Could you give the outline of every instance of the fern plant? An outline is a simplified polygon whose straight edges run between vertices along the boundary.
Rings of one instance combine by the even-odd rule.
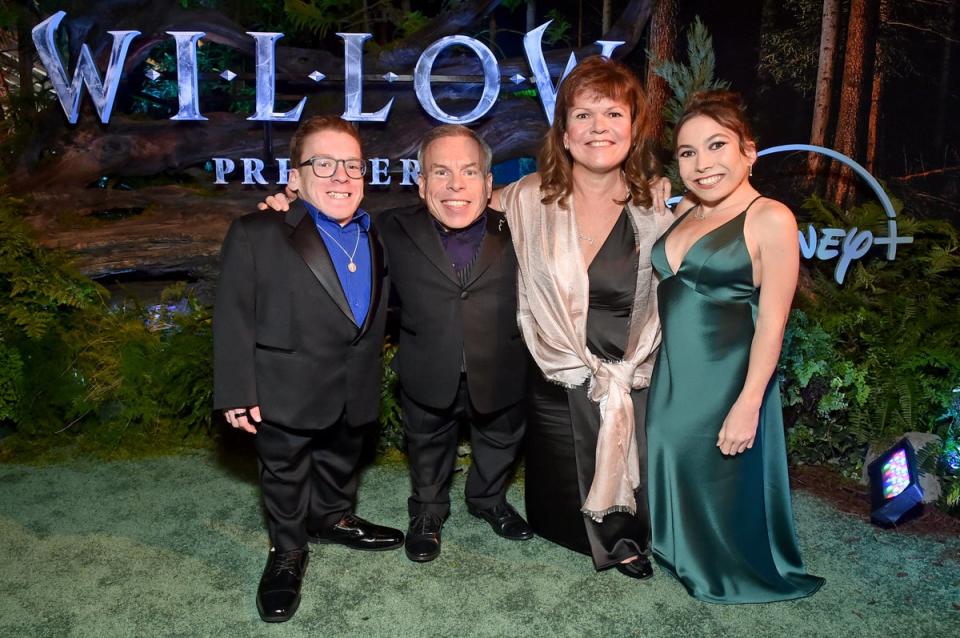
[[[697,15],[689,28],[687,34],[687,63],[671,60],[661,60],[648,50],[647,55],[652,61],[654,72],[665,81],[673,93],[664,106],[664,117],[665,125],[661,140],[665,146],[669,146],[672,139],[674,126],[681,116],[687,102],[692,95],[699,91],[729,88],[729,83],[715,77],[716,59],[712,39],[707,28]],[[665,166],[665,173],[672,183],[675,192],[682,192],[682,180],[680,179],[676,160]]]
[[[799,309],[791,315],[780,362],[791,452],[796,461],[833,464],[850,476],[858,474],[867,445],[889,443],[906,431],[924,431],[946,436],[943,418],[960,383],[960,306],[960,236],[948,222],[916,220],[898,216],[899,233],[915,236],[915,241],[893,262],[873,254],[852,266],[842,287],[834,283],[831,262],[807,261],[811,283],[797,295]],[[886,215],[873,202],[850,210],[841,210],[813,196],[802,205],[807,217],[819,226],[873,228],[878,235],[885,234]],[[902,206],[894,199],[897,211]]]

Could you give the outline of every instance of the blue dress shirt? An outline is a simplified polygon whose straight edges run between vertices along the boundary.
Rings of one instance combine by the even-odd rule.
[[[303,201],[325,245],[336,271],[344,293],[357,325],[362,326],[369,311],[372,288],[372,267],[368,234],[370,223],[370,216],[362,209],[358,209],[351,220],[343,226],[325,215],[310,203]],[[349,271],[350,255],[356,267],[354,272]]]

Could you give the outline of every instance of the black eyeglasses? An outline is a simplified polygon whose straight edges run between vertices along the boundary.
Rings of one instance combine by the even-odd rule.
[[[338,165],[342,163],[347,176],[352,179],[360,179],[366,174],[366,163],[361,159],[336,159],[324,157],[312,157],[301,163],[299,167],[311,165],[314,175],[319,178],[328,178],[335,175]]]

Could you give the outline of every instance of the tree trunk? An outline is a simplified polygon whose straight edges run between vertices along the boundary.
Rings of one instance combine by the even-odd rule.
[[[870,0],[851,0],[845,50],[839,109],[833,147],[837,151],[855,159],[857,155],[860,140],[858,124],[860,120],[867,52],[866,41]],[[851,170],[843,166],[832,178],[828,190],[831,199],[838,205],[845,204],[852,192],[853,175]]]
[[[671,93],[670,89],[666,81],[654,72],[656,64],[673,58],[677,33],[677,0],[658,0],[654,5],[651,17],[648,44],[649,55],[647,61],[645,84],[647,91],[650,124],[648,129],[666,145],[664,110]]]
[[[23,99],[33,96],[33,70],[34,52],[31,30],[30,18],[24,15],[17,19],[17,46],[20,95]]]
[[[814,108],[810,139],[811,145],[825,146],[831,110],[832,92],[839,23],[839,0],[823,0],[819,57],[815,93]],[[811,183],[823,168],[823,156],[817,153],[810,153],[808,161],[808,170]]]
[[[954,43],[951,39],[955,31],[957,4],[952,2],[948,4],[948,14],[945,32],[946,36],[943,41],[940,75],[937,98],[935,102],[937,106],[937,112],[933,140],[933,148],[940,149],[944,148],[947,115],[947,111],[950,106],[949,95],[952,87],[950,83],[952,50]]]
[[[602,34],[606,34],[609,30],[611,26],[612,17],[612,0],[603,0],[602,7],[602,21],[601,30]]]
[[[873,175],[877,164],[878,146],[878,131],[880,116],[880,111],[886,63],[885,58],[884,41],[886,33],[886,27],[889,17],[889,0],[879,0],[879,16],[875,40],[870,102],[867,130],[866,169]]]

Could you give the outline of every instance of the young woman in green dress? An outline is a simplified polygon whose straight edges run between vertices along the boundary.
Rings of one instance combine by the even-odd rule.
[[[790,497],[779,388],[775,370],[797,281],[799,258],[797,225],[791,211],[780,202],[761,196],[748,181],[758,154],[737,94],[717,91],[694,95],[674,129],[679,172],[688,191],[678,208],[679,218],[653,247],[651,260],[659,278],[658,305],[662,329],[662,341],[651,384],[647,415],[648,471],[653,556],[679,579],[695,598],[714,603],[757,603],[800,598],[814,593],[824,581],[806,573],[799,552]]]

